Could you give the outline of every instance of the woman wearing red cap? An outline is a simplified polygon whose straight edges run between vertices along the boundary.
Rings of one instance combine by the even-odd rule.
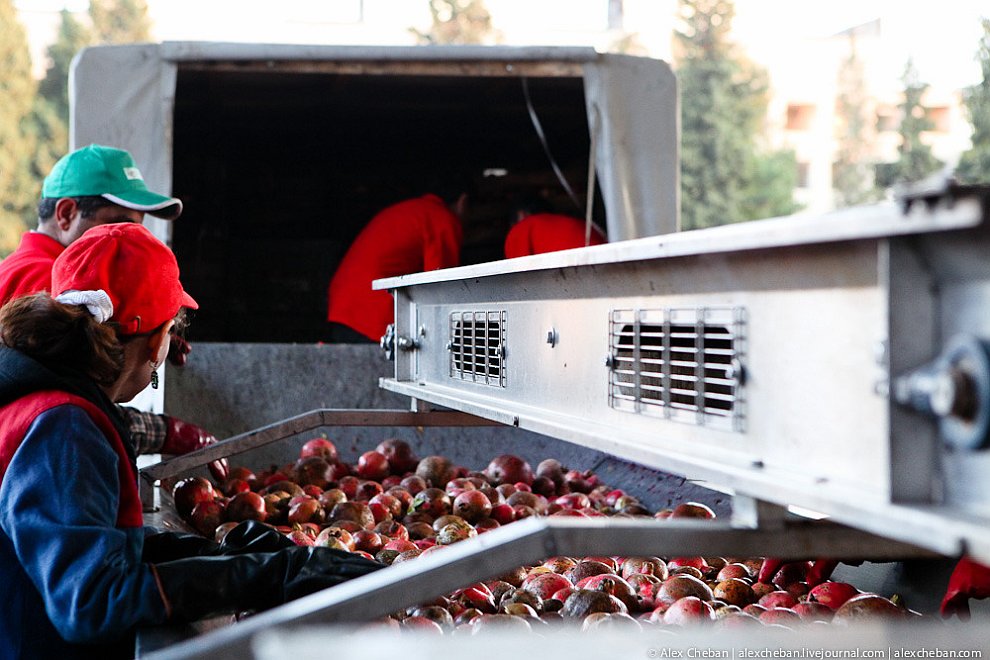
[[[0,310],[0,581],[5,596],[0,600],[0,658],[132,657],[135,626],[196,619],[215,613],[266,608],[380,568],[381,564],[327,548],[297,547],[276,532],[243,523],[221,545],[169,535],[165,544],[146,541],[126,425],[113,404],[130,399],[147,386],[168,350],[170,332],[182,319],[183,310],[198,305],[182,288],[174,255],[142,225],[116,224],[93,228],[58,256],[52,274],[52,295],[42,293],[13,300]]]

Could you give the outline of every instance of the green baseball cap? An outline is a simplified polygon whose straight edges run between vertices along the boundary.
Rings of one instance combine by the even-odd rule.
[[[93,144],[67,154],[58,161],[43,182],[42,198],[57,198],[87,196],[100,196],[123,207],[140,211],[168,220],[173,220],[181,214],[183,206],[179,199],[155,193],[149,190],[130,153],[120,149]]]

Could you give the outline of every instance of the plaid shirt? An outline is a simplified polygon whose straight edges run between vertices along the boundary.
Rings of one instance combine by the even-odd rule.
[[[154,454],[159,453],[166,439],[167,428],[164,415],[148,412],[126,407],[120,407],[128,421],[130,433],[136,454]]]

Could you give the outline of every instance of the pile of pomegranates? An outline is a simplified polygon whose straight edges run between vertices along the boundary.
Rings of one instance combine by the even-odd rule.
[[[515,455],[496,455],[484,470],[474,472],[439,455],[418,458],[408,443],[396,438],[386,439],[351,465],[341,460],[334,443],[323,436],[305,442],[296,463],[255,472],[245,467],[233,467],[226,482],[217,485],[200,476],[177,481],[172,491],[176,512],[200,533],[218,540],[240,521],[255,520],[269,524],[299,545],[326,546],[360,554],[387,564],[408,561],[522,518],[538,516],[661,518],[715,518],[714,512],[704,504],[690,502],[653,512],[624,490],[610,488],[589,471],[568,470],[553,458],[542,461],[535,469]],[[786,563],[766,582],[758,581],[762,557],[619,557],[554,557],[534,566],[522,566],[498,578],[470,585],[435,601],[391,615],[385,624],[403,629],[474,633],[495,627],[532,628],[558,621],[578,623],[584,631],[602,626],[637,630],[645,627],[708,624],[719,627],[825,625],[869,619],[920,616],[895,601],[842,582],[826,582],[810,587],[805,580],[809,562]]]

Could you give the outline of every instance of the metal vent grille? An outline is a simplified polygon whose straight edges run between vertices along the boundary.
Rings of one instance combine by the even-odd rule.
[[[655,414],[671,420],[737,431],[743,429],[742,370],[744,313],[742,308],[667,308],[614,310],[610,314],[610,404],[612,408],[644,414]]]
[[[503,309],[494,311],[455,311],[450,314],[449,327],[449,375],[453,378],[499,387],[506,387],[506,376],[504,368],[506,313]]]

